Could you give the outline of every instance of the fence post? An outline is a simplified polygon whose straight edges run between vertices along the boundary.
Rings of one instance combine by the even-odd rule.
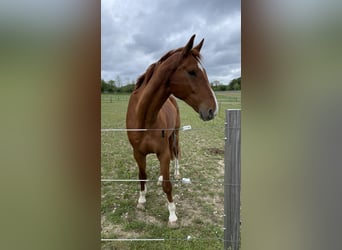
[[[241,145],[241,110],[234,109],[226,110],[225,145],[225,161],[224,184],[224,214],[225,212],[224,221],[224,250],[230,249],[235,250],[239,249],[240,233],[240,200],[241,178],[241,155],[240,151]]]

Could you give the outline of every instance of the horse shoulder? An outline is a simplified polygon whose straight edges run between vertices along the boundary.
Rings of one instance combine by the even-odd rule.
[[[178,106],[178,104],[175,97],[172,95],[169,97],[170,102],[175,106],[173,107],[176,107],[177,111],[179,109]]]

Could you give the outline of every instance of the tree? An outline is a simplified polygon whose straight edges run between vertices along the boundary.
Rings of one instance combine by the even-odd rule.
[[[121,92],[129,93],[133,92],[134,88],[135,88],[135,84],[134,83],[132,84],[128,84],[120,88]]]
[[[229,90],[241,90],[241,77],[237,78],[236,78],[232,80],[229,84]]]
[[[103,79],[101,79],[101,92],[116,92],[117,90],[117,86],[116,88],[115,82],[114,80],[110,80],[107,82]]]
[[[216,80],[211,83],[212,86],[216,87],[223,84],[220,83],[220,82],[221,81]]]
[[[101,92],[111,92],[113,91],[109,84],[103,79],[101,79]]]
[[[106,83],[104,79],[101,79],[101,92],[105,92],[107,83]]]
[[[115,81],[118,88],[121,88],[122,82],[120,76],[119,75],[117,76]]]

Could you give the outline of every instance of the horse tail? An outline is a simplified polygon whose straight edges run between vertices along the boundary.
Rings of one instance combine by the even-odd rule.
[[[178,159],[180,158],[179,142],[178,138],[179,132],[179,130],[174,130],[170,136],[169,141],[169,147],[171,155],[171,160]]]

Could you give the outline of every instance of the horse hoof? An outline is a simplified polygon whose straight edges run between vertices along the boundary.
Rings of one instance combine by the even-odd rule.
[[[175,175],[174,177],[176,180],[180,180],[181,179],[181,175],[177,174],[179,175]]]
[[[137,206],[137,208],[141,210],[145,210],[145,203],[138,203]]]
[[[178,221],[169,221],[168,223],[168,227],[171,228],[173,228],[174,229],[179,227],[178,223],[176,222]]]

